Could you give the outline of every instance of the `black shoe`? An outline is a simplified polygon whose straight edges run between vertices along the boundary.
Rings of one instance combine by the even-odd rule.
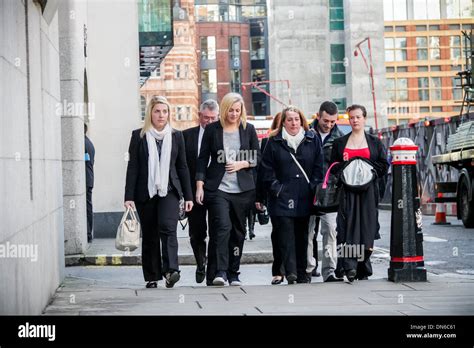
[[[256,235],[255,235],[253,231],[250,231],[249,234],[250,241],[251,240],[254,238],[255,238]]]
[[[329,275],[326,280],[323,281],[326,282],[339,282],[344,280],[341,278],[337,278],[333,275]]]
[[[342,270],[336,269],[334,272],[335,277],[338,278],[343,278],[344,276],[344,270]]]
[[[167,273],[166,272],[165,278],[166,284],[165,282],[166,288],[171,288],[173,287],[175,283],[179,281],[180,277],[179,271],[172,271]]]
[[[204,265],[202,268],[198,268],[196,269],[195,278],[197,283],[202,283],[206,277],[206,270]]]
[[[347,278],[349,282],[353,282],[356,276],[356,270],[352,269],[349,270],[345,272]]]
[[[290,274],[286,276],[288,283],[289,284],[294,284],[297,279],[297,276],[294,274]]]
[[[146,284],[146,288],[157,288],[157,282],[155,281],[150,281]]]
[[[321,276],[320,272],[318,272],[316,268],[314,269],[313,270],[311,274],[311,276],[315,277],[319,277]]]
[[[297,278],[296,282],[299,283],[303,284],[307,283],[311,283],[311,273],[306,273],[305,275]]]

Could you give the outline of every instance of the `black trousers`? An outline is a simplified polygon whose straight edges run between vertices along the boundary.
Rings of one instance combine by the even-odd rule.
[[[242,254],[246,231],[245,224],[246,214],[250,205],[255,203],[255,190],[232,194],[218,190],[214,191],[206,191],[204,195],[209,217],[209,242],[207,282],[211,282],[217,271],[226,271],[231,276],[239,275],[240,262]]]
[[[87,187],[86,193],[87,211],[87,234],[88,240],[92,240],[93,236],[93,216],[92,195],[92,187]]]
[[[204,205],[194,204],[193,209],[188,214],[189,230],[190,244],[191,244],[198,268],[202,269],[206,264],[206,250],[207,248],[205,240],[207,236],[207,220],[206,222],[207,207]]]
[[[285,270],[285,275],[296,274],[298,278],[302,280],[306,279],[307,256],[308,234],[309,217],[285,217],[275,216],[272,218],[277,234],[277,241],[281,251],[282,263]]]
[[[274,219],[275,218],[270,217],[272,225],[271,239],[273,256],[272,271],[272,276],[279,276],[284,275],[284,271],[282,263],[281,250],[279,246],[278,241],[276,227],[275,227],[277,223]]]
[[[166,273],[173,270],[179,270],[178,261],[178,253],[177,228],[179,209],[179,199],[177,193],[173,190],[168,193],[166,197],[160,197],[156,196],[144,203],[140,203],[136,202],[136,206],[140,219],[142,230],[142,267],[145,281],[154,281],[161,280]],[[161,252],[160,249],[160,239],[161,241]]]

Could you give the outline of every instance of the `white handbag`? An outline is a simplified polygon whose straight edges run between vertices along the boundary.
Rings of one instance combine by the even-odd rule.
[[[115,243],[116,249],[123,251],[133,251],[139,247],[140,243],[140,237],[141,227],[139,222],[136,216],[134,211],[129,207],[125,212],[118,227],[117,232]],[[131,219],[127,217],[130,215]]]

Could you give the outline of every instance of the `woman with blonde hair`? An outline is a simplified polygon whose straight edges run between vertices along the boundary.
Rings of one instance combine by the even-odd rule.
[[[207,205],[209,222],[209,241],[207,279],[207,285],[225,285],[227,281],[232,285],[236,286],[241,285],[239,274],[240,263],[246,231],[245,226],[246,213],[255,200],[255,181],[253,168],[257,166],[260,155],[257,135],[254,126],[248,123],[246,119],[246,111],[242,95],[235,93],[226,94],[220,104],[221,116],[220,121],[211,124],[206,127],[204,133],[196,171],[196,203]]]
[[[125,199],[125,208],[137,209],[142,229],[142,268],[147,288],[157,288],[157,281],[165,277],[166,287],[171,288],[179,279],[177,228],[179,209],[179,201],[182,196],[185,200],[185,209],[188,213],[193,207],[191,183],[186,160],[184,139],[181,132],[172,128],[170,124],[170,105],[165,97],[155,96],[148,103],[143,127],[132,132],[129,150],[129,159],[126,176]],[[162,256],[160,250],[160,239],[161,246]]]
[[[305,117],[301,110],[294,106],[288,106],[283,109],[278,128],[272,132],[262,156],[259,181],[268,193],[268,209],[276,235],[277,245],[280,250],[282,262],[288,284],[309,282],[306,272],[307,262],[308,227],[314,193],[317,184],[322,181],[323,174],[322,169],[323,162],[321,142],[309,128]],[[282,282],[277,277],[275,283]]]

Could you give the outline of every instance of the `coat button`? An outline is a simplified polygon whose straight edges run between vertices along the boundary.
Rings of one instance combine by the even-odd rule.
[[[296,177],[299,178],[299,174],[297,174]]]

